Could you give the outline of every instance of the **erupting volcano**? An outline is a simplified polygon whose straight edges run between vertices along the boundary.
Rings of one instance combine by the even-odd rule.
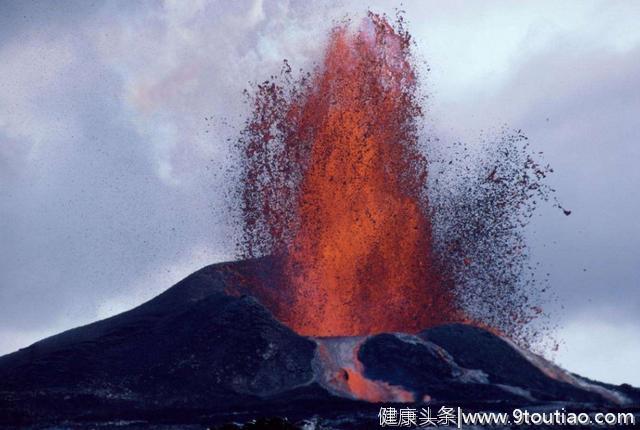
[[[547,201],[554,191],[543,181],[552,168],[536,161],[523,132],[506,130],[471,147],[461,142],[442,142],[428,133],[417,66],[411,51],[413,44],[400,16],[394,24],[372,12],[357,26],[348,21],[334,27],[312,73],[296,75],[286,61],[282,73],[247,90],[250,111],[236,145],[238,159],[232,160],[233,200],[230,212],[241,219],[237,261],[218,263],[200,269],[156,297],[128,311],[48,338],[0,358],[0,426],[44,428],[147,427],[232,428],[243,429],[276,428],[372,429],[384,407],[404,403],[407,411],[438,411],[460,405],[472,412],[534,408],[541,411],[563,408],[590,411],[640,411],[640,389],[597,382],[563,370],[530,350],[546,335],[544,325],[530,323],[543,314],[534,266],[529,259],[525,230],[538,202]]]
[[[399,331],[414,333],[431,326],[456,319],[459,314],[449,287],[438,274],[432,252],[431,223],[426,193],[427,161],[418,148],[418,122],[422,114],[416,87],[416,74],[410,53],[410,36],[400,25],[396,30],[382,17],[371,13],[355,31],[347,25],[339,26],[331,34],[322,63],[313,73],[288,86],[263,83],[254,99],[254,114],[244,134],[245,176],[243,198],[246,250],[250,256],[266,252],[282,254],[285,260],[281,299],[274,307],[276,316],[300,334],[316,336],[347,336]]]

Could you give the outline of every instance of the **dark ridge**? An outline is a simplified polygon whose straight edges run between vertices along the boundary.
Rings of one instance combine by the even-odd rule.
[[[339,395],[324,385],[331,377],[318,378],[319,372],[327,372],[329,368],[317,368],[316,341],[295,333],[280,322],[253,296],[278,297],[278,259],[264,258],[205,266],[155,298],[127,312],[43,340],[0,359],[0,427],[11,425],[17,428],[63,425],[72,428],[89,428],[127,421],[143,423],[136,428],[174,424],[205,428],[233,421],[247,423],[261,417],[285,417],[294,422],[311,419],[330,428],[370,428],[380,406]],[[501,338],[477,327],[455,324],[427,329],[418,335],[384,333],[367,338],[357,352],[366,378],[398,386],[416,394],[416,407],[446,403],[484,410],[534,405],[545,407],[561,402],[590,410],[636,410],[640,399],[637,388],[626,385],[617,387],[579,378],[583,381],[628,397],[632,403],[617,405],[609,398],[550,377],[526,359],[520,351]]]
[[[449,324],[428,329],[420,333],[420,337],[445,349],[454,357],[457,364],[467,369],[479,369],[486,373],[491,383],[521,387],[530,391],[537,398],[543,400],[557,400],[571,398],[577,401],[592,402],[602,402],[602,397],[597,394],[582,390],[567,383],[550,378],[528,360],[518,351],[501,338],[484,329],[463,324]]]
[[[273,318],[271,314],[251,296],[235,296],[225,293],[227,271],[237,268],[235,262],[204,267],[155,298],[127,312],[50,337],[0,359],[0,421],[38,422],[42,419],[99,419],[116,415],[126,419],[171,416],[180,416],[180,411],[227,411],[231,409],[252,409],[266,398],[275,396],[309,383],[313,378],[311,363],[316,343],[296,334]]]

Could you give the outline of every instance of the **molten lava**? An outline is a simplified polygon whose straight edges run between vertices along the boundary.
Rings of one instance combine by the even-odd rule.
[[[244,151],[248,161],[244,202],[246,228],[253,238],[267,237],[271,246],[255,247],[283,254],[285,279],[282,296],[289,299],[271,306],[276,316],[300,334],[315,336],[348,336],[397,331],[417,332],[427,327],[458,319],[449,287],[439,277],[434,263],[429,212],[426,197],[427,161],[418,148],[418,121],[422,116],[416,89],[416,76],[410,57],[410,36],[400,27],[397,31],[382,17],[371,14],[356,31],[342,25],[332,32],[321,66],[293,92],[265,83],[257,97],[253,121],[247,129],[252,133]]]
[[[319,383],[333,393],[344,396],[367,401],[381,403],[381,402],[410,403],[415,401],[415,394],[401,387],[381,381],[367,378],[364,374],[364,367],[358,358],[358,351],[365,338],[351,337],[322,338],[317,340],[318,347],[314,365],[314,370]]]
[[[414,119],[420,113],[413,97],[415,77],[405,51],[407,41],[382,20],[372,21],[353,35],[342,29],[334,33],[324,59],[324,66],[304,107],[317,124],[307,172],[303,178],[297,211],[301,221],[290,248],[288,269],[294,293],[293,313],[285,319],[300,334],[322,336],[357,335],[391,331],[415,332],[442,320],[441,311],[433,305],[443,292],[432,269],[430,226],[421,194],[426,176],[425,161],[417,151]]]

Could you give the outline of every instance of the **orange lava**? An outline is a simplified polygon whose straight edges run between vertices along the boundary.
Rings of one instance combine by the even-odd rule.
[[[364,365],[358,360],[358,351],[364,338],[345,337],[347,338],[330,338],[318,339],[317,359],[322,363],[318,377],[320,384],[332,391],[357,399],[377,403],[389,402],[400,403],[410,403],[415,401],[415,394],[400,386],[392,385],[386,382],[367,378],[364,373]]]
[[[275,256],[282,276],[268,278],[266,284],[253,291],[278,319],[302,335],[321,337],[366,335],[384,332],[417,332],[433,325],[460,320],[450,284],[443,281],[434,263],[429,206],[426,198],[427,162],[418,145],[419,124],[423,116],[410,49],[410,36],[399,21],[395,29],[384,17],[371,13],[356,30],[347,25],[336,27],[330,35],[321,65],[313,73],[293,82],[287,63],[283,83],[267,81],[258,85],[252,103],[252,112],[241,141],[244,160],[243,188],[242,193],[244,229],[243,245],[246,257]]]
[[[415,95],[416,76],[409,57],[409,35],[397,31],[384,19],[372,14],[355,32],[341,26],[332,33],[322,67],[313,79],[312,90],[297,109],[302,111],[300,129],[314,129],[308,165],[301,184],[296,210],[298,223],[289,247],[286,267],[293,303],[278,316],[300,334],[318,336],[361,335],[392,331],[417,332],[427,327],[453,319],[452,299],[434,272],[431,251],[431,229],[424,190],[426,178],[426,161],[418,149],[416,121],[422,114]]]
[[[415,401],[415,396],[410,392],[400,387],[394,386],[383,382],[370,380],[363,376],[362,364],[359,369],[348,368],[343,370],[346,372],[346,384],[350,393],[354,398],[374,403],[390,402],[407,403],[411,403]]]

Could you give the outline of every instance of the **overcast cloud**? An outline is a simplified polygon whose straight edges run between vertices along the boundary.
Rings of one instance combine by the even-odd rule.
[[[246,112],[241,93],[250,81],[262,80],[278,70],[284,57],[297,69],[318,59],[333,19],[362,16],[361,2],[249,1],[51,2],[4,1],[0,8],[0,353],[10,352],[50,334],[123,311],[159,293],[201,266],[233,257],[234,238],[224,201],[229,145]],[[523,129],[556,170],[551,180],[562,202],[574,212],[567,218],[551,208],[542,209],[530,231],[534,258],[542,262],[541,273],[550,272],[552,287],[559,300],[553,316],[562,325],[558,335],[565,341],[556,359],[565,367],[593,378],[640,385],[639,355],[640,305],[639,141],[640,91],[640,2],[542,1],[524,3],[500,1],[403,2],[419,54],[432,68],[424,83],[432,97],[427,118],[443,139],[477,139],[479,132],[506,124]],[[372,10],[394,13],[392,4],[373,1]]]

